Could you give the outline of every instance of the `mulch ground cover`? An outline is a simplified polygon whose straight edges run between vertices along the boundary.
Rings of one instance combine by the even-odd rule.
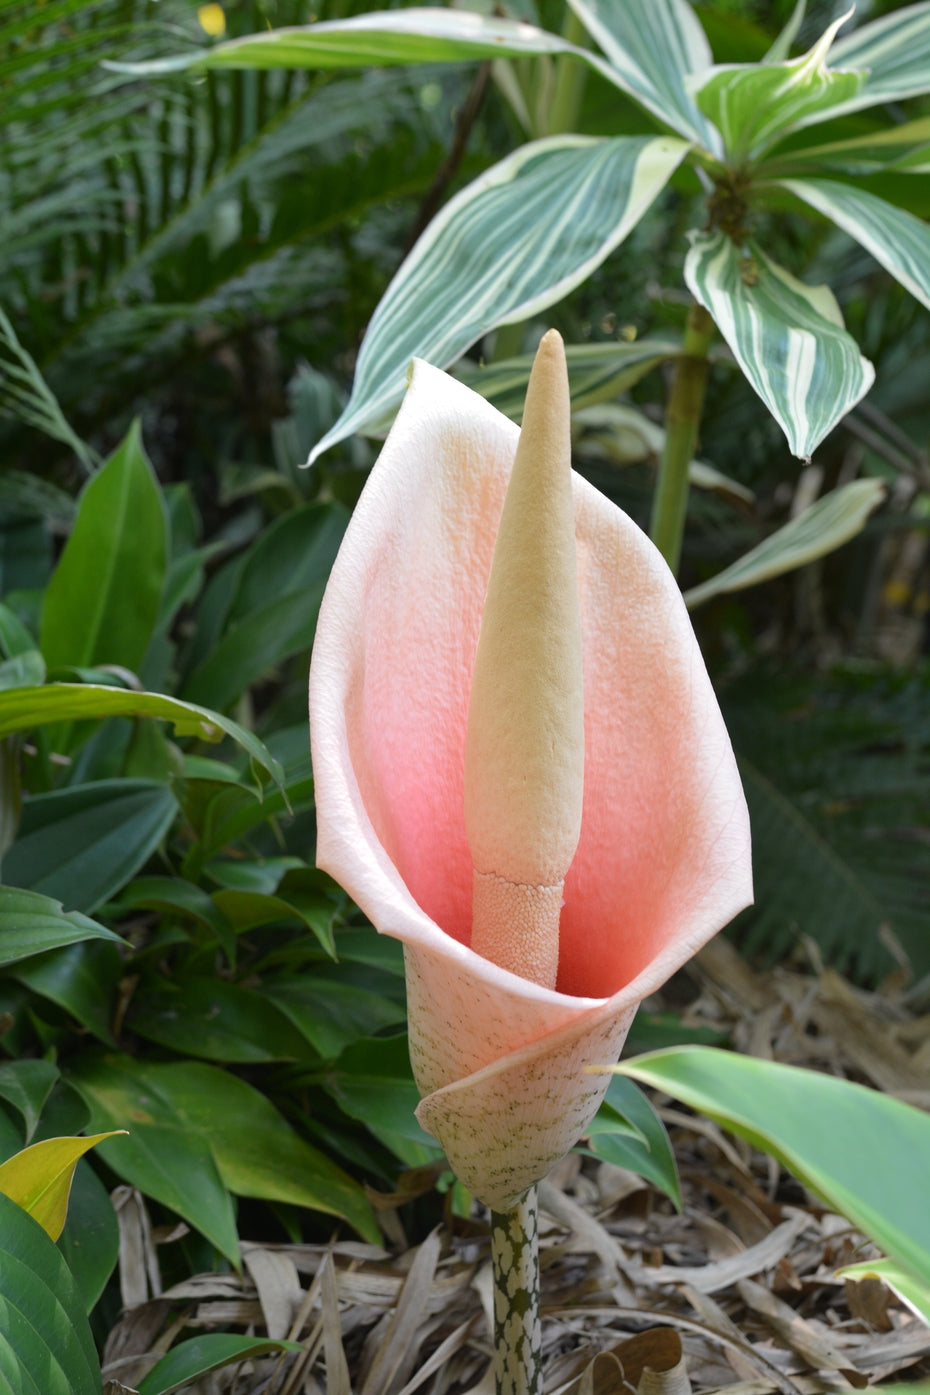
[[[826,1209],[769,1158],[671,1101],[655,1100],[672,1138],[682,1178],[683,1211],[636,1175],[590,1157],[570,1155],[540,1187],[545,1395],[682,1395],[724,1391],[729,1395],[800,1395],[930,1379],[930,1329],[875,1279],[843,1281],[836,1269],[878,1253],[846,1220]],[[479,1211],[467,1221],[453,1216],[415,1245],[402,1229],[402,1205],[436,1178],[407,1173],[396,1196],[372,1195],[384,1232],[383,1248],[340,1239],[329,1245],[243,1244],[244,1273],[202,1274],[162,1292],[158,1248],[172,1238],[152,1234],[141,1198],[124,1188],[118,1193],[124,1314],[109,1336],[103,1364],[111,1395],[130,1389],[176,1341],[197,1333],[222,1331],[290,1338],[303,1344],[302,1353],[268,1356],[209,1374],[187,1390],[203,1395],[494,1395],[489,1368],[491,1287],[488,1228]],[[839,1074],[930,1109],[930,1007],[926,986],[908,987],[903,971],[873,993],[853,987],[829,968],[753,970],[719,937],[677,979],[669,992],[687,1027],[717,1028],[739,1051]],[[669,994],[646,1007],[668,1006]]]

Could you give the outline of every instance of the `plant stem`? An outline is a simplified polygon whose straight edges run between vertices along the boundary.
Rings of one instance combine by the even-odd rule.
[[[571,132],[576,129],[588,72],[586,64],[580,59],[566,54],[556,59],[554,91],[549,109],[546,134],[553,135]],[[562,30],[562,37],[577,47],[583,47],[587,40],[587,32],[572,8],[566,7],[567,11]]]
[[[675,575],[678,569],[688,501],[688,468],[697,443],[704,399],[708,369],[707,352],[715,328],[711,317],[703,307],[694,303],[689,313],[680,357],[676,359],[666,412],[664,448],[659,468],[649,534]]]
[[[542,1395],[542,1351],[539,1285],[537,1188],[533,1186],[512,1209],[504,1213],[492,1212],[492,1262],[494,1286],[495,1395]]]

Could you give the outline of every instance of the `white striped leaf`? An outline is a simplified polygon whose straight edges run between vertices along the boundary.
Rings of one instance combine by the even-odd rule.
[[[570,54],[588,64],[690,140],[695,138],[714,149],[716,137],[683,89],[682,74],[700,71],[712,62],[707,42],[687,0],[653,0],[643,9],[642,0],[579,0],[578,12],[601,43],[609,60],[525,22],[481,15],[466,10],[429,7],[367,13],[343,20],[277,29],[191,50],[188,54],[136,63],[108,62],[107,68],[136,76],[154,76],[192,68],[198,71],[219,68],[302,68],[325,69]]]
[[[814,179],[786,179],[777,183],[830,219],[857,241],[906,289],[925,306],[930,308],[930,226],[915,216],[867,192],[837,181]]]
[[[410,358],[417,356],[445,368],[482,335],[501,323],[518,322],[558,300],[585,279],[629,233],[649,207],[689,148],[686,143],[666,137],[601,139],[567,135],[529,143],[487,171],[449,202],[427,229],[390,284],[373,317],[360,350],[351,399],[339,420],[312,450],[311,462],[325,449],[377,420],[401,399]]]
[[[660,119],[687,138],[696,140],[713,153],[719,153],[719,142],[684,86],[687,76],[704,72],[712,64],[712,54],[706,37],[688,0],[569,0],[570,4],[605,53],[612,70],[611,79]]]
[[[644,339],[631,342],[568,345],[565,350],[569,376],[572,408],[573,412],[595,403],[603,402],[630,388],[660,363],[676,357],[681,353],[681,342]],[[528,354],[509,359],[479,364],[464,359],[456,368],[455,375],[506,415],[519,422],[521,418],[534,354]]]
[[[831,57],[836,66],[868,69],[868,79],[860,93],[842,106],[842,111],[853,111],[883,103],[900,101],[930,91],[930,0],[922,0],[862,26],[836,42]]]
[[[214,68],[299,68],[330,69],[572,53],[600,67],[593,55],[555,35],[520,21],[489,17],[462,10],[425,7],[363,14],[347,19],[271,30],[196,49],[183,55],[137,63],[106,63],[111,70],[140,75],[155,75],[192,68],[199,71]]]
[[[751,244],[740,248],[718,231],[712,234],[691,233],[692,244],[685,262],[685,279],[693,295],[708,310],[749,381],[779,423],[794,454],[806,460],[821,441],[868,390],[874,379],[874,371],[844,327],[836,300],[827,286],[811,287],[802,283]]]
[[[666,431],[636,407],[614,401],[603,401],[595,405],[582,408],[572,414],[573,434],[581,432],[586,456],[602,459],[619,466],[648,463],[656,465],[662,456],[666,439]],[[755,502],[754,492],[706,462],[695,458],[688,463],[688,480],[690,485],[751,505]]]
[[[684,599],[689,608],[694,608],[714,596],[747,588],[802,566],[835,550],[860,533],[870,514],[883,500],[885,490],[882,481],[869,478],[852,482],[832,491],[715,576],[685,593]]]
[[[731,160],[754,159],[794,130],[832,118],[836,107],[855,97],[865,83],[865,72],[837,71],[827,66],[826,58],[837,30],[844,21],[843,17],[833,23],[809,52],[798,59],[781,63],[726,65],[715,68],[695,93],[697,105],[721,132],[726,152]]]

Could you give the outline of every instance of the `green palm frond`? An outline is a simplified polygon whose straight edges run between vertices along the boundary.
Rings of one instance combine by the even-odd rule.
[[[801,937],[810,937],[835,968],[873,981],[894,966],[887,944],[889,931],[910,958],[916,976],[930,972],[926,909],[930,899],[930,852],[925,835],[930,822],[930,706],[930,668],[911,675],[865,674],[843,671],[806,680],[770,675],[745,679],[728,690],[724,703],[729,727],[741,756],[741,769],[752,821],[757,905],[736,923],[742,947],[771,961],[785,955]]]
[[[77,436],[68,423],[58,403],[31,356],[23,347],[6,315],[0,309],[0,413],[13,416],[67,446],[72,450],[88,473],[92,473],[99,463],[99,456]]]
[[[0,220],[5,230],[4,260],[0,268],[0,304],[67,414],[91,435],[156,362],[162,378],[227,335],[334,308],[353,296],[353,242],[362,212],[393,202],[380,226],[389,230],[383,246],[365,246],[372,305],[399,256],[397,202],[426,190],[443,154],[419,95],[426,83],[439,81],[447,93],[459,91],[468,74],[420,71],[414,84],[402,70],[332,77],[303,73],[225,73],[141,83],[103,69],[102,60],[164,51],[169,25],[195,39],[192,7],[175,0],[97,0],[89,4],[52,0],[38,24],[31,4],[0,5],[0,50],[11,55],[0,67],[5,123],[0,151]],[[275,21],[302,18],[299,0],[280,0]],[[230,12],[246,29],[262,21],[256,14]]]

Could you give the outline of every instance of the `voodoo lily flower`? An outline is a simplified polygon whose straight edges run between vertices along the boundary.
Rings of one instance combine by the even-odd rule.
[[[518,450],[518,429],[471,390],[418,361],[405,400],[353,516],[323,599],[311,666],[310,715],[318,817],[318,863],[342,883],[379,930],[404,941],[412,1065],[422,1098],[417,1118],[439,1141],[460,1181],[495,1211],[506,1212],[575,1143],[598,1107],[610,1078],[585,1069],[615,1062],[638,1004],[751,899],[748,818],[733,753],[678,587],[656,548],[623,513],[569,469],[567,385],[560,339],[551,333],[542,341]]]

